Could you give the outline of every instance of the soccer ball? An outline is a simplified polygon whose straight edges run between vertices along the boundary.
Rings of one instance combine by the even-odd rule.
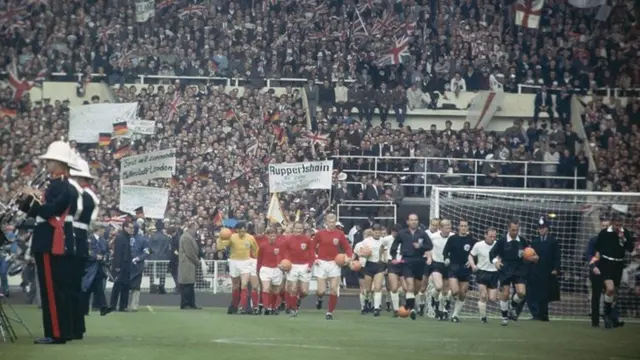
[[[523,258],[527,261],[532,261],[533,257],[534,257],[537,255],[535,251],[532,247],[528,247],[524,249],[523,254]]]
[[[398,315],[399,317],[404,318],[408,317],[410,314],[410,310],[406,308],[403,306],[401,306],[398,310]]]
[[[219,237],[223,240],[228,240],[232,236],[232,232],[230,229],[226,228],[222,228],[219,233]]]
[[[283,271],[287,272],[287,271],[291,270],[292,265],[291,261],[287,259],[283,259],[280,263],[280,267],[281,267]]]

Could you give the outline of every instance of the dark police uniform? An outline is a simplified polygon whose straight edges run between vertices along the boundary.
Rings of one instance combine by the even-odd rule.
[[[117,234],[114,243],[114,249],[111,266],[112,266],[111,272],[114,278],[114,283],[111,295],[111,299],[110,303],[111,309],[123,311],[127,308],[129,300],[129,287],[132,263],[131,248],[130,242],[134,237],[123,230]]]
[[[166,261],[171,260],[171,238],[163,232],[164,224],[159,220],[156,225],[156,232],[151,235],[149,244],[151,252],[150,260]],[[156,274],[153,268],[148,266],[148,271],[150,275],[150,283],[153,290],[150,292],[154,292],[154,275],[157,275],[159,279],[158,293],[164,294],[165,292],[166,274],[168,270],[161,266],[158,273]]]
[[[132,265],[131,272],[131,279],[130,286],[131,290],[140,290],[142,279],[143,274],[145,267],[145,260],[149,257],[150,253],[149,245],[149,241],[147,237],[143,235],[135,235],[133,239],[130,243],[131,249],[131,255],[132,259],[137,258],[139,261]]]
[[[523,259],[524,248],[527,247],[525,238],[521,236],[517,236],[515,239],[511,239],[507,233],[506,235],[497,240],[490,252],[490,259],[493,263],[498,256],[501,259],[503,266],[498,272],[501,286],[506,286],[518,284],[525,284],[526,282],[527,269]]]
[[[432,250],[433,246],[431,240],[423,230],[417,229],[413,232],[409,229],[402,229],[396,236],[390,250],[391,258],[395,259],[398,253],[398,247],[401,246],[402,266],[402,270],[401,275],[406,278],[413,278],[421,281],[424,274],[424,268],[426,264],[425,253]],[[417,249],[415,243],[419,245]]]
[[[71,325],[70,304],[65,286],[68,277],[67,260],[65,256],[65,237],[64,226],[65,218],[69,214],[72,198],[67,177],[63,176],[53,176],[44,195],[42,204],[34,202],[27,214],[28,217],[35,217],[36,224],[33,232],[31,250],[36,264],[39,288],[41,293],[43,324],[45,339],[37,339],[37,343],[47,344],[64,343],[72,336]]]
[[[94,302],[104,315],[106,311],[107,305],[104,289],[104,283],[107,278],[107,274],[104,268],[104,264],[108,263],[109,257],[109,250],[107,240],[92,233],[88,238],[89,251],[87,260],[85,263],[85,274],[82,280],[83,300],[83,310],[87,315],[89,312],[91,294],[94,298]],[[98,260],[99,255],[102,260]]]
[[[559,245],[554,236],[548,233],[544,236],[538,235],[532,239],[531,246],[535,251],[539,258],[539,262],[530,264],[527,285],[526,300],[532,316],[536,319],[544,320],[548,320],[549,302],[555,300],[553,294],[559,294],[558,283],[556,275],[551,274],[554,270],[559,275],[561,268],[561,257]]]
[[[76,305],[73,309],[74,338],[81,338],[86,331],[84,316],[88,311],[84,305],[86,297],[82,288],[82,282],[85,272],[86,262],[89,255],[88,232],[91,221],[97,217],[98,205],[99,203],[98,198],[92,190],[88,188],[84,188],[81,193],[82,209],[76,216],[73,222],[76,248],[73,259],[73,273],[77,278],[73,280],[75,289]]]
[[[448,239],[443,252],[444,259],[450,261],[447,271],[447,277],[456,279],[460,282],[469,282],[473,271],[466,265],[468,262],[468,256],[475,243],[475,241],[470,233],[469,234],[462,236],[458,234],[454,234]]]

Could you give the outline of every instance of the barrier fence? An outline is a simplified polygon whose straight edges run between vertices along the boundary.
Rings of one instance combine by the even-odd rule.
[[[237,87],[242,86],[251,82],[252,78],[240,78],[217,76],[210,77],[200,76],[151,75],[137,75],[138,83],[143,84],[156,83],[161,80],[194,80],[217,83],[221,85]],[[623,88],[611,88],[606,87],[590,90],[594,95],[617,98],[621,97],[638,96],[640,93],[640,88],[633,88],[629,89]],[[302,78],[259,78],[260,81],[264,81],[266,87],[276,87],[297,84],[295,85],[302,86],[308,82],[308,79]],[[49,74],[50,81],[69,81],[68,79],[81,82],[86,77],[86,73],[56,73]],[[518,84],[518,94],[534,93],[542,87],[540,85]],[[92,80],[103,80],[109,77],[107,74],[93,73],[91,75]],[[343,80],[346,84],[355,82],[355,80],[347,78]],[[333,82],[337,82],[338,78],[332,78]],[[586,93],[588,89],[580,89]],[[0,73],[6,74],[4,71]]]

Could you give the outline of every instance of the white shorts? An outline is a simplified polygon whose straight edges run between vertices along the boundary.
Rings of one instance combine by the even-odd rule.
[[[274,285],[278,286],[278,285],[282,284],[283,280],[283,275],[282,271],[278,268],[266,267],[262,266],[260,270],[259,276],[261,281],[267,281]]]
[[[251,264],[251,270],[250,275],[253,277],[257,277],[257,259],[250,258]]]
[[[290,270],[286,275],[287,281],[296,282],[300,281],[301,282],[309,283],[311,280],[311,271],[309,271],[308,265],[304,264],[293,264]]]
[[[250,274],[256,272],[256,266],[253,259],[243,260],[237,260],[229,259],[229,275],[233,278],[239,277],[243,274]]]
[[[318,260],[316,265],[314,267],[314,276],[317,278],[326,279],[328,278],[341,277],[341,269],[334,261],[330,261]]]

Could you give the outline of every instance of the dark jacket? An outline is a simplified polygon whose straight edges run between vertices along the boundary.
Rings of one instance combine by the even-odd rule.
[[[123,231],[121,231],[116,236],[114,243],[114,250],[111,271],[115,282],[128,284],[130,280],[132,263],[131,244],[130,246],[131,239],[135,236],[130,235]]]

